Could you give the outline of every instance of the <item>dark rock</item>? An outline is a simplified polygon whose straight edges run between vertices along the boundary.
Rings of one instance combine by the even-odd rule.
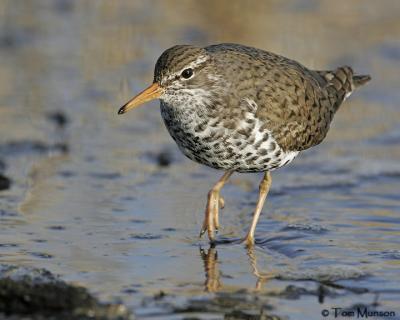
[[[66,226],[58,225],[52,225],[54,226],[50,226],[46,228],[50,230],[55,230],[59,231],[67,229],[64,227]]]
[[[158,165],[161,167],[166,167],[170,165],[172,161],[172,158],[169,152],[163,151],[158,154],[156,158],[157,160]]]
[[[173,158],[171,154],[168,150],[162,150],[158,152],[149,152],[145,153],[144,157],[151,162],[154,163],[160,167],[166,167],[170,166],[173,161]]]
[[[0,265],[0,318],[2,313],[8,316],[13,315],[20,315],[26,319],[69,320],[88,319],[117,320],[132,319],[126,308],[120,304],[107,304],[101,303],[88,292],[85,288],[75,286],[68,284],[44,269],[29,268],[5,265]]]
[[[47,119],[54,123],[58,128],[64,128],[69,122],[69,120],[65,113],[62,111],[52,111],[47,114]]]
[[[11,185],[11,180],[5,176],[1,174],[0,175],[0,191],[9,189]]]

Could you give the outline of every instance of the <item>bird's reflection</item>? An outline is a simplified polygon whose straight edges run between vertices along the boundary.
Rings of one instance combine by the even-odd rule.
[[[205,281],[204,286],[206,292],[216,292],[223,289],[224,286],[221,280],[223,273],[220,269],[216,247],[213,244],[206,250],[200,247],[200,255],[202,259],[205,273]],[[258,266],[257,257],[255,248],[252,246],[247,248],[248,261],[252,272],[256,278],[256,282],[253,290],[257,292],[263,289],[266,282],[277,277],[279,272],[278,270],[265,272],[261,271]],[[326,297],[329,293],[329,288],[345,290],[358,294],[363,294],[369,290],[362,288],[355,288],[343,286],[326,280],[325,282],[319,283],[315,293],[320,304],[323,304]]]
[[[247,253],[252,270],[253,273],[257,279],[256,281],[255,290],[257,291],[261,290],[266,281],[275,277],[275,272],[260,272],[258,268],[257,259],[253,245],[249,247],[247,247]]]
[[[205,291],[210,292],[216,292],[221,289],[223,285],[221,279],[221,272],[219,266],[218,256],[217,251],[215,245],[210,245],[207,251],[200,246],[200,255],[202,259],[204,267],[205,275]],[[255,253],[254,247],[248,247],[247,250],[248,260],[250,264],[252,271],[256,278],[255,290],[258,291],[262,289],[264,284],[270,279],[274,278],[274,272],[260,272],[257,263],[257,257]]]
[[[221,288],[221,284],[219,266],[218,257],[216,249],[214,245],[210,245],[209,249],[207,251],[200,247],[200,254],[203,261],[205,273],[206,280],[205,281],[205,291],[210,292],[216,292]]]

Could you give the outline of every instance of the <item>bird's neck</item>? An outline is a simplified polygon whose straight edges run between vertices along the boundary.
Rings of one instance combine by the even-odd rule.
[[[198,123],[204,119],[204,114],[208,114],[213,104],[213,92],[201,89],[192,89],[185,92],[182,90],[179,95],[173,96],[168,96],[161,100],[160,108],[164,120],[182,126],[182,129],[188,125],[192,128],[194,123]]]
[[[178,129],[184,131],[190,130],[194,123],[196,123],[200,120],[199,116],[201,113],[204,105],[199,105],[187,104],[183,103],[178,105],[169,103],[165,101],[161,101],[160,106],[161,114],[168,128],[172,126]]]

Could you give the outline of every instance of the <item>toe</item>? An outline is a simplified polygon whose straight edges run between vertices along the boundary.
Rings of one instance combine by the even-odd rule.
[[[223,209],[225,206],[225,202],[224,198],[220,196],[219,199],[219,208]]]

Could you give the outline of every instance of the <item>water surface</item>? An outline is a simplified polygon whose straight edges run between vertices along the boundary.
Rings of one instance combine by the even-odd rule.
[[[272,315],[294,319],[321,319],[322,310],[336,307],[354,309],[356,305],[367,306],[371,310],[399,310],[400,248],[400,160],[399,63],[400,5],[398,1],[329,2],[301,1],[246,2],[242,1],[117,1],[51,1],[19,2],[2,0],[1,5],[0,54],[2,65],[0,76],[0,173],[4,178],[0,195],[0,257],[2,263],[44,267],[70,281],[83,285],[104,300],[120,299],[135,311],[138,318],[177,319],[193,316],[203,319],[243,318],[247,315]],[[340,109],[325,143],[302,154],[290,165],[273,173],[273,185],[257,228],[257,246],[251,251],[236,243],[210,247],[207,241],[198,239],[208,190],[222,173],[196,164],[182,156],[163,126],[156,101],[122,117],[116,114],[119,106],[151,82],[154,63],[163,50],[178,43],[209,44],[219,42],[236,42],[270,50],[293,58],[312,68],[322,69],[349,63],[356,71],[372,74],[373,81],[350,98]],[[221,239],[235,239],[244,236],[250,223],[261,176],[256,174],[236,174],[222,191],[227,205],[221,213]]]

